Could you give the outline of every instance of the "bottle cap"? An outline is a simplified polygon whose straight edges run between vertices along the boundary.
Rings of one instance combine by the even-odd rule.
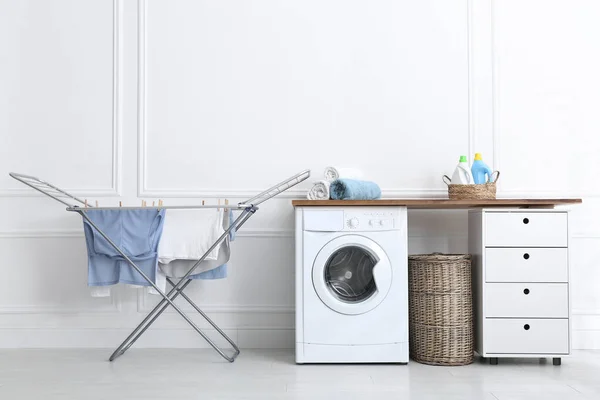
[[[467,162],[467,157],[463,155],[461,155],[460,158],[459,162]]]
[[[475,153],[474,161],[475,160],[482,160],[482,158],[481,153]]]

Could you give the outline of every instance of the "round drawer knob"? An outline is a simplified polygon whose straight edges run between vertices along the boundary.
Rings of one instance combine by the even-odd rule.
[[[525,295],[528,295],[530,292],[531,291],[527,288],[525,288],[523,292]]]
[[[526,252],[523,256],[524,259],[526,260],[530,258],[530,255],[527,253]]]
[[[525,324],[524,327],[525,330],[529,330],[530,329],[530,325],[529,324]]]
[[[524,224],[528,224],[529,223],[529,219],[528,218],[524,218],[523,221]]]

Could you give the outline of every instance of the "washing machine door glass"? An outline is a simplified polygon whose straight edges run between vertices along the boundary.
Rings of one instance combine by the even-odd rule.
[[[384,250],[374,241],[365,237],[357,235],[345,235],[328,242],[318,253],[313,265],[313,285],[319,297],[323,303],[333,310],[343,314],[353,315],[366,313],[378,306],[387,294],[391,286],[392,278],[392,271],[391,264]]]
[[[334,252],[327,261],[325,267],[325,281],[334,295],[342,301],[353,303],[360,302],[368,298],[376,292],[376,287],[373,275],[373,269],[377,263],[376,257],[366,249],[361,247],[352,245],[342,247]]]

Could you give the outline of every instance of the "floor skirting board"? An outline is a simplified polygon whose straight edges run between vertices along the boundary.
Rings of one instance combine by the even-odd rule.
[[[66,329],[46,328],[38,329],[16,328],[0,329],[0,348],[116,348],[132,330],[130,329],[80,329],[74,328]],[[250,329],[225,329],[225,333],[238,344],[239,348],[267,348],[278,349],[285,348],[289,349],[294,347],[294,329],[267,328],[263,329],[252,328]],[[134,346],[140,348],[207,348],[210,346],[193,329],[149,329]],[[213,330],[207,329],[204,332],[220,346],[227,348],[228,344]]]
[[[70,328],[66,329],[58,328],[0,328],[0,348],[114,348],[132,331],[128,328],[124,329],[113,328],[107,329]],[[224,330],[241,348],[289,349],[294,347],[294,329],[288,328],[238,328]],[[209,348],[208,344],[191,329],[183,328],[181,329],[149,329],[134,346],[141,348]],[[594,330],[573,330],[572,335],[572,349],[600,350],[600,331]],[[203,330],[220,345],[227,347],[223,340],[219,340],[213,329]]]

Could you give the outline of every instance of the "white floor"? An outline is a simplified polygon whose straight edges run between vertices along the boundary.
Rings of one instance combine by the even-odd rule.
[[[428,366],[412,362],[408,365],[295,365],[292,350],[244,350],[236,362],[230,365],[210,350],[133,349],[113,363],[106,362],[110,350],[0,350],[0,400],[53,399],[174,399],[345,399],[476,399],[480,400],[551,399],[600,399],[600,352],[577,351],[559,367],[553,366],[551,360],[501,360],[499,365],[491,366],[481,360],[469,366],[459,367],[442,367]]]

